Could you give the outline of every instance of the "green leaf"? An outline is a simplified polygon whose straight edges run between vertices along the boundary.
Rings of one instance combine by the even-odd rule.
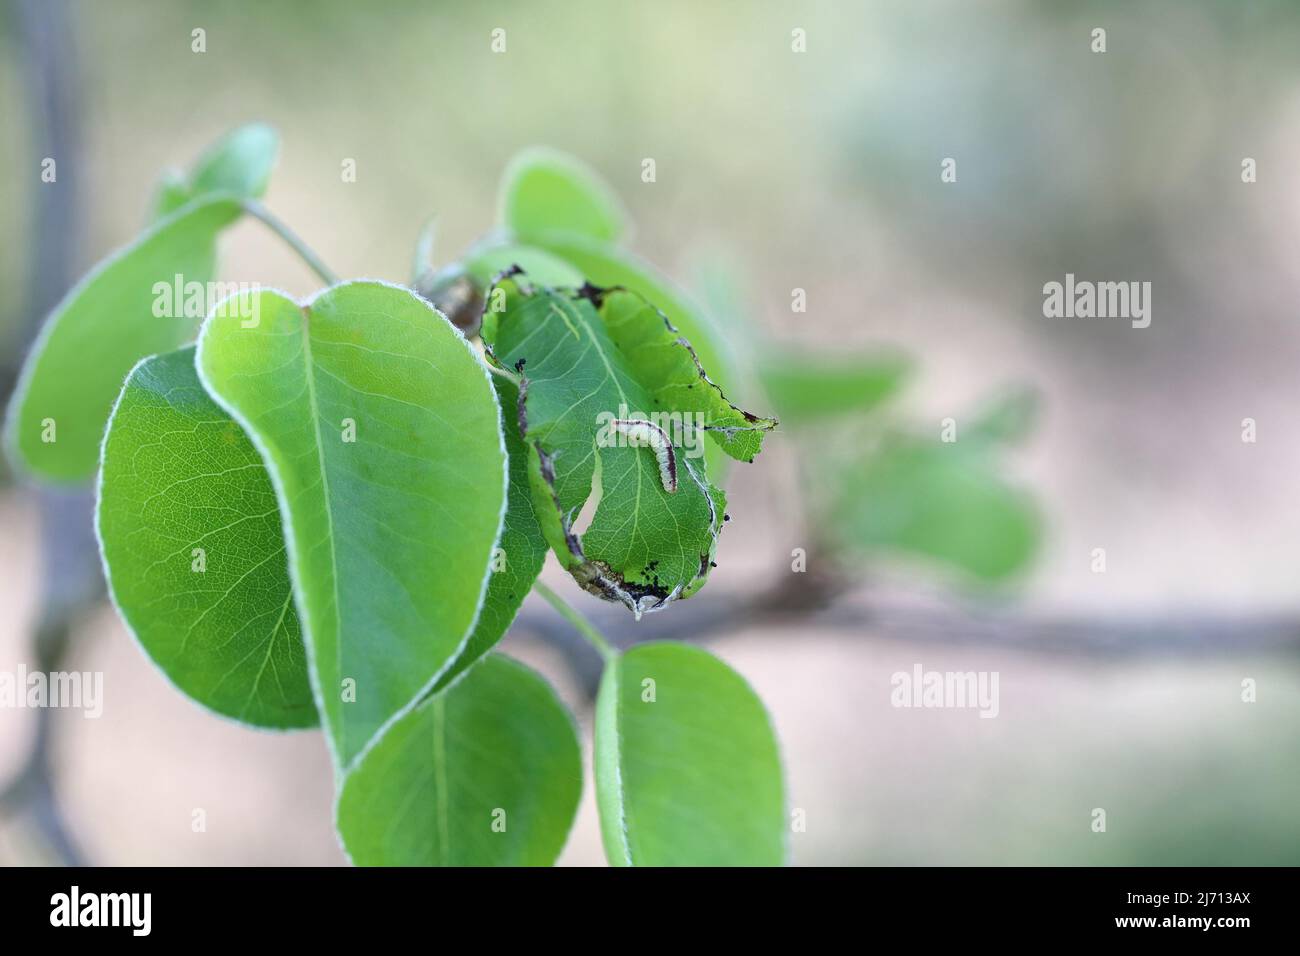
[[[515,268],[527,273],[531,281],[548,287],[579,286],[584,282],[583,274],[564,260],[545,251],[532,246],[511,244],[502,246],[492,246],[473,253],[466,258],[466,270],[482,288],[486,289],[503,273]]]
[[[494,379],[502,414],[502,423],[509,470],[506,513],[483,606],[476,628],[453,665],[439,681],[439,687],[446,686],[475,661],[484,655],[499,641],[511,624],[541,570],[549,548],[534,513],[528,471],[528,450],[520,435],[517,412],[518,392],[513,385],[500,379]]]
[[[650,389],[656,409],[698,415],[708,433],[729,456],[750,463],[761,450],[764,434],[777,426],[777,420],[749,414],[729,402],[719,386],[710,379],[690,344],[660,311],[639,294],[623,290],[610,290],[600,296],[600,314],[615,346],[628,360],[636,375]]]
[[[589,283],[606,288],[620,287],[639,294],[657,307],[691,344],[701,364],[715,381],[725,386],[740,401],[749,397],[739,390],[740,378],[734,353],[705,312],[670,281],[655,271],[653,267],[629,253],[582,236],[550,234],[533,240],[535,245],[577,268]],[[706,452],[707,473],[719,483],[726,472],[726,457],[717,449],[709,447]]]
[[[648,643],[634,647],[607,665],[597,700],[594,761],[598,804],[606,855],[614,865],[669,866],[781,865],[785,858],[785,817],[782,775],[778,745],[763,705],[742,677],[716,658],[699,649],[677,643]]]
[[[192,173],[187,177],[174,170],[164,174],[155,203],[155,217],[164,216],[192,199],[219,194],[242,199],[256,199],[264,195],[279,154],[279,136],[275,129],[264,124],[250,124],[236,129],[208,148],[198,160]]]
[[[1005,481],[988,446],[959,437],[959,442],[945,443],[898,435],[839,477],[838,501],[825,523],[834,540],[851,549],[873,554],[884,550],[916,555],[951,566],[979,581],[994,583],[1020,572],[1036,554],[1041,538],[1041,523],[1032,499]]]
[[[178,210],[193,198],[189,183],[184,175],[177,169],[167,169],[161,174],[156,189],[154,201],[154,220],[162,219]]]
[[[562,849],[575,815],[581,791],[582,761],[573,720],[546,682],[522,665],[500,655],[491,655],[396,722],[346,777],[337,803],[336,824],[352,862],[362,865],[415,866],[543,866],[552,864]]]
[[[512,245],[496,245],[472,251],[463,260],[422,276],[416,284],[416,291],[437,308],[468,335],[478,335],[486,290],[502,273],[522,268],[541,284],[577,286],[584,282],[581,274],[562,260],[533,247]]]
[[[245,294],[213,313],[201,332],[196,368],[207,390],[246,430],[270,471],[284,517],[290,572],[303,621],[318,702],[337,763],[346,768],[389,721],[420,698],[460,651],[476,623],[505,506],[506,466],[498,405],[486,371],[466,340],[439,314],[409,290],[373,281],[355,281],[332,287],[302,305],[269,290]]]
[[[796,423],[808,423],[845,416],[859,415],[872,409],[896,394],[912,373],[913,363],[901,355],[862,354],[854,356],[821,356],[782,351],[767,354],[760,364],[760,376],[766,392],[783,418]]]
[[[197,200],[144,232],[136,241],[99,264],[70,291],[45,321],[38,341],[28,355],[7,416],[7,440],[14,459],[36,476],[50,481],[82,481],[94,474],[106,420],[127,373],[143,356],[170,351],[192,339],[196,327],[207,310],[208,296],[173,295],[177,279],[205,286],[212,278],[217,233],[241,214],[239,205],[234,199]]]
[[[549,234],[585,236],[602,242],[616,242],[624,230],[624,214],[618,198],[597,174],[571,156],[550,149],[535,148],[522,152],[511,162],[504,176],[499,199],[499,217],[502,223],[517,236],[525,240]]]
[[[259,198],[264,195],[279,154],[279,136],[275,129],[265,124],[249,124],[235,130],[213,146],[199,159],[191,179],[194,194],[227,193],[243,198]]]
[[[181,691],[217,713],[259,726],[278,728],[308,727],[319,723],[287,571],[284,540],[274,492],[258,453],[238,426],[204,391],[195,372],[193,347],[144,360],[130,373],[110,420],[104,446],[96,523],[109,586],[118,609],[146,653]]]
[[[623,603],[638,616],[695,593],[707,577],[723,518],[724,495],[707,482],[701,463],[704,427],[759,427],[730,406],[693,365],[690,349],[633,293],[537,289],[512,276],[489,291],[482,336],[494,360],[519,373],[525,399],[519,413],[521,433],[531,450],[530,469],[538,522],[561,562],[585,589],[605,599]],[[640,446],[612,427],[615,421],[655,421],[671,449]],[[573,523],[593,492],[599,497],[589,527],[580,532]],[[743,451],[757,451],[755,430],[742,430],[729,440]],[[687,365],[692,381],[674,376]],[[647,329],[655,322],[657,339]]]

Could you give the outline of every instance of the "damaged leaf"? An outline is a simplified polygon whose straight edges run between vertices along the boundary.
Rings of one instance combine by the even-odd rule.
[[[735,389],[739,378],[733,349],[704,311],[655,268],[617,246],[626,231],[622,207],[612,189],[600,176],[575,157],[552,149],[531,149],[514,158],[501,183],[498,219],[504,234],[469,257],[475,278],[485,286],[508,266],[519,265],[538,285],[579,285],[584,281],[603,287],[621,287],[637,292],[656,305],[692,344],[705,369]],[[720,485],[727,471],[727,460],[717,447],[710,445],[705,454],[707,473]],[[562,279],[556,261],[580,273],[575,279]]]
[[[639,294],[623,289],[591,292],[615,346],[626,356],[637,375],[651,390],[656,408],[680,412],[686,421],[697,421],[727,454],[736,459],[751,462],[761,449],[764,434],[777,426],[776,419],[759,417],[740,409],[728,401],[719,386],[710,379],[689,341],[679,333],[659,310]]]
[[[590,284],[607,288],[622,288],[639,294],[661,311],[678,331],[689,340],[702,365],[715,379],[735,389],[740,378],[737,363],[730,344],[702,308],[655,268],[629,252],[578,234],[548,234],[533,240],[533,244],[577,269]],[[726,456],[712,444],[706,451],[707,473],[719,484],[726,473]]]
[[[705,476],[703,453],[706,432],[714,435],[729,452],[749,458],[759,450],[762,431],[776,424],[734,409],[698,366],[688,343],[639,296],[620,290],[536,288],[517,274],[504,279],[488,292],[482,335],[493,361],[519,375],[518,425],[530,452],[529,465],[535,504],[543,532],[562,563],[586,590],[608,600],[621,602],[638,616],[695,593],[708,575],[723,520],[724,496]],[[589,528],[575,525],[584,505],[594,496],[596,502]]]

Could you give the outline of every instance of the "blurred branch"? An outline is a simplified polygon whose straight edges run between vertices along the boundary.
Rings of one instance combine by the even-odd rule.
[[[76,267],[75,240],[80,231],[80,206],[78,200],[80,115],[76,100],[79,87],[71,27],[64,0],[15,0],[17,34],[22,48],[36,157],[56,159],[56,181],[35,188],[34,240],[24,337],[28,346],[35,338],[41,321],[70,287]],[[103,587],[92,528],[93,499],[89,489],[39,490],[44,565],[42,607],[33,640],[33,655],[41,672],[61,671],[78,611],[97,598]],[[29,819],[33,830],[57,861],[75,866],[81,859],[60,813],[55,793],[50,757],[54,710],[39,708],[34,738],[25,765],[0,794],[0,807],[8,815]],[[4,369],[3,393],[8,396],[16,376],[16,368]]]
[[[940,645],[1114,661],[1166,656],[1184,659],[1212,659],[1254,654],[1300,656],[1300,614],[1150,616],[1138,617],[1044,614],[981,607],[921,605],[849,587],[849,579],[834,575],[791,574],[781,586],[770,588],[757,601],[749,594],[711,594],[675,604],[669,612],[648,616],[636,623],[622,607],[584,604],[583,613],[619,649],[654,639],[706,643],[739,630],[761,630],[776,637],[816,630],[845,633],[864,640],[883,637],[923,645]],[[601,659],[573,637],[569,628],[552,616],[525,608],[515,626],[561,651],[584,688],[594,697],[600,677]]]
[[[80,233],[80,115],[75,94],[79,86],[65,0],[12,0],[11,13],[22,65],[22,76],[28,95],[34,161],[27,173],[36,187],[29,192],[34,198],[34,242],[30,248],[29,273],[31,279],[26,293],[25,312],[20,323],[23,345],[33,342],[43,319],[70,286],[77,264],[76,238]],[[9,398],[26,349],[22,348],[0,370],[0,398]],[[47,157],[56,159],[56,183],[39,183],[39,160]]]
[[[26,821],[56,861],[71,866],[82,865],[80,854],[58,808],[50,762],[53,708],[35,708],[36,729],[28,756],[21,769],[0,793],[0,813]],[[70,608],[47,612],[37,628],[35,639],[38,669],[46,673],[59,670],[73,632]]]

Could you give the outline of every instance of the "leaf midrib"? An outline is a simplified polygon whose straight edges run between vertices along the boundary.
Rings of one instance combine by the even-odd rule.
[[[618,376],[615,372],[606,353],[591,327],[590,323],[579,314],[577,317],[588,337],[591,341],[605,368],[610,379],[613,383],[623,404],[630,406],[626,393]],[[570,303],[562,299],[561,301],[566,308],[576,308]],[[567,318],[562,309],[562,317]]]

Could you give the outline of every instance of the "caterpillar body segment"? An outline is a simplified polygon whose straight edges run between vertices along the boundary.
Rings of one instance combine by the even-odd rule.
[[[612,429],[628,439],[629,444],[651,448],[657,459],[662,485],[669,494],[676,492],[678,485],[677,464],[675,450],[669,437],[663,429],[648,420],[640,419],[617,419],[611,422]]]

